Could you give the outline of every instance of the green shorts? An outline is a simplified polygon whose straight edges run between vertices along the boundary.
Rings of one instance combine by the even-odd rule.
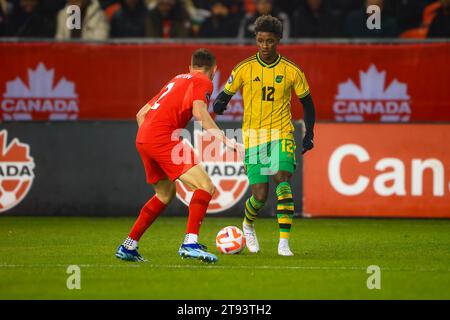
[[[269,177],[274,175],[279,171],[286,171],[292,173],[295,171],[296,165],[296,160],[295,153],[296,145],[294,140],[284,139],[273,141],[250,148],[246,149],[245,159],[244,163],[247,171],[247,175],[251,185],[262,183],[269,183]]]

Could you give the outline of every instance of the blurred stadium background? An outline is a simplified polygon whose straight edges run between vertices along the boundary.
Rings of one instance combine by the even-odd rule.
[[[450,189],[450,1],[414,0],[285,0],[99,0],[0,0],[0,217],[4,232],[2,258],[5,265],[17,263],[11,253],[18,236],[24,249],[28,240],[17,235],[14,225],[19,224],[22,231],[29,230],[46,220],[7,220],[19,216],[74,216],[135,217],[152,192],[145,182],[143,169],[134,146],[136,112],[175,74],[186,72],[191,52],[200,47],[210,48],[218,59],[219,71],[214,80],[216,96],[223,87],[234,65],[255,52],[252,24],[259,15],[269,13],[283,20],[284,36],[279,51],[297,63],[306,74],[317,107],[316,148],[302,158],[294,180],[296,212],[302,217],[441,218],[430,225],[421,220],[425,229],[417,232],[419,236],[435,235],[429,247],[425,240],[419,247],[434,257],[441,273],[437,278],[442,285],[449,284],[448,247],[449,243]],[[210,170],[219,189],[208,212],[212,217],[242,217],[243,201],[249,194],[248,183],[238,164],[226,162],[222,159],[211,159]],[[239,128],[243,110],[242,98],[238,93],[231,101],[228,111],[215,119],[225,128]],[[164,215],[185,217],[189,193],[179,184],[177,198]],[[382,7],[380,31],[366,28],[366,6],[374,4]],[[67,5],[81,6],[81,30],[67,30]],[[293,114],[301,135],[302,107],[293,99]],[[261,215],[274,216],[275,202],[270,202]],[[125,223],[116,236],[119,242],[131,224],[131,219]],[[355,224],[350,220],[335,220],[340,226]],[[448,292],[441,288],[437,297],[449,297]],[[112,257],[115,243],[104,251]],[[409,229],[400,223],[394,233]],[[214,223],[217,232],[226,220]],[[384,226],[381,222],[375,226],[380,233]],[[211,242],[215,233],[207,231]],[[148,297],[168,297],[163,294]]]

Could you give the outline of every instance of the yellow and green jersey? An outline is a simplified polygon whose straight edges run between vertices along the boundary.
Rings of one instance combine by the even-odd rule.
[[[246,148],[252,147],[269,141],[281,139],[289,139],[294,140],[294,127],[292,123],[291,104],[291,95],[293,89],[299,98],[303,98],[309,94],[309,87],[304,74],[299,67],[284,57],[279,55],[276,61],[269,65],[263,62],[258,53],[240,63],[234,68],[230,77],[225,87],[224,92],[229,95],[233,95],[242,89],[244,105],[243,126],[243,137]]]

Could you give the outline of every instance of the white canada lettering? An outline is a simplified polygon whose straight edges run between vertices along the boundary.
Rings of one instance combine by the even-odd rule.
[[[360,174],[354,182],[344,182],[341,168],[343,163],[347,158],[352,157],[357,159],[359,163],[364,163],[371,160],[369,152],[362,146],[355,144],[347,144],[341,146],[334,151],[331,156],[328,165],[328,175],[330,183],[334,189],[342,195],[351,196],[357,196],[368,190],[371,183],[374,191],[379,195],[384,197],[389,196],[406,196],[409,189],[412,196],[424,196],[424,174],[429,171],[432,173],[432,194],[436,197],[443,197],[445,192],[445,175],[444,164],[440,160],[432,158],[428,159],[421,159],[413,158],[410,163],[411,167],[411,171],[410,188],[406,184],[406,176],[408,173],[405,167],[405,162],[397,158],[384,158],[380,159],[375,162],[374,171],[371,177]],[[353,170],[358,171],[357,166]]]

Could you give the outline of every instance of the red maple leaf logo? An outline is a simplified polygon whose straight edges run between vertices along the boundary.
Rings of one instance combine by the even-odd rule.
[[[23,144],[19,142],[16,138],[7,146],[7,133],[6,130],[0,131],[0,162],[29,162],[34,160],[29,157],[29,149],[28,145]]]

